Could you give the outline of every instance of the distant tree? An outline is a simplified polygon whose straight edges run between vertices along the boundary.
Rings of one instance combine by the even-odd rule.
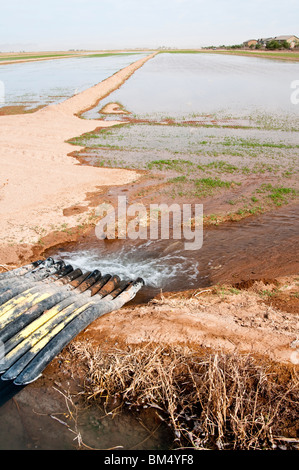
[[[286,49],[289,49],[290,47],[290,45],[285,39],[282,43],[281,41],[281,46]]]
[[[266,48],[270,50],[275,50],[280,48],[281,47],[280,43],[276,40],[270,40],[268,43],[267,41]]]
[[[282,41],[272,40],[268,42],[266,46],[267,49],[271,49],[272,50],[285,48],[286,49],[290,49],[290,45],[286,40]]]
[[[234,45],[226,46],[227,49],[239,49],[243,48],[243,44],[236,44]]]

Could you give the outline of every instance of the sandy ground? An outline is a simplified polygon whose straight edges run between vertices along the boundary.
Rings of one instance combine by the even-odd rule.
[[[81,119],[75,115],[83,110],[89,108],[112,91],[116,89],[135,71],[155,54],[150,54],[116,73],[102,82],[58,104],[49,106],[31,114],[8,116],[0,116],[0,161],[1,165],[0,186],[0,213],[1,217],[0,238],[0,248],[8,247],[20,243],[36,243],[41,236],[67,222],[68,226],[75,226],[82,222],[82,218],[71,217],[65,218],[62,210],[85,201],[86,193],[98,190],[100,186],[125,184],[134,180],[139,176],[134,171],[124,170],[95,168],[80,166],[76,160],[67,155],[78,148],[65,142],[69,139],[93,130],[98,127],[112,126],[120,123],[119,121],[101,122]],[[0,262],[5,263],[5,252]]]
[[[118,103],[109,103],[103,107],[100,111],[103,114],[129,114],[129,112],[122,109]]]

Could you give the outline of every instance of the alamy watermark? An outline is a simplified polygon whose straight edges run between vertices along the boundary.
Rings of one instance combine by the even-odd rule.
[[[5,102],[5,89],[4,82],[0,80],[0,104],[4,104]]]
[[[299,80],[295,80],[291,82],[291,89],[295,90],[291,93],[290,99],[292,104],[297,105],[295,104],[299,104]]]
[[[132,240],[140,239],[143,240],[172,239],[177,240],[184,240],[184,246],[185,250],[197,250],[201,248],[203,243],[203,204],[183,204],[181,205],[174,203],[170,205],[166,204],[150,204],[148,208],[141,203],[135,203],[128,205],[126,196],[118,196],[118,201],[117,208],[110,204],[102,204],[97,207],[96,214],[100,219],[96,226],[95,231],[97,238],[102,239],[124,239],[128,238]]]

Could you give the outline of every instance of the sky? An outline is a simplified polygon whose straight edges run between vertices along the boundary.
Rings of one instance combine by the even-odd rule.
[[[299,36],[299,0],[146,0],[10,0],[2,3],[0,11],[0,51],[27,51],[85,49],[91,50],[110,49],[170,47],[175,48],[194,48],[198,47],[239,44],[248,39],[264,37],[270,37],[287,34]]]

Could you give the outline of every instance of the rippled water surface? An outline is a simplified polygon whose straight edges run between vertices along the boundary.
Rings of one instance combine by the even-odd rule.
[[[177,291],[209,286],[217,282],[236,282],[241,279],[260,278],[266,276],[287,275],[288,269],[296,263],[298,268],[299,263],[297,246],[299,229],[298,205],[286,209],[282,208],[273,213],[269,213],[253,218],[249,218],[237,223],[223,224],[218,227],[203,229],[203,246],[196,250],[186,250],[184,240],[113,240],[104,241],[91,237],[79,243],[71,244],[68,249],[53,250],[51,254],[61,258],[73,265],[84,270],[98,269],[104,274],[117,274],[123,279],[134,279],[141,276],[146,284],[143,293],[138,294],[138,298],[146,300],[161,291]]]
[[[109,102],[119,102],[129,111],[140,117],[190,117],[194,114],[216,114],[242,116],[254,113],[292,113],[299,116],[299,108],[291,103],[291,83],[299,74],[299,64],[276,60],[249,57],[202,53],[196,54],[181,54],[161,53],[150,60],[140,69],[118,90],[111,94],[92,111],[86,113],[86,117],[97,117],[99,111],[103,105]]]
[[[4,83],[5,91],[5,101],[1,106],[8,106],[25,105],[27,109],[34,108],[40,105],[45,105],[59,102],[98,83],[107,78],[126,66],[147,55],[144,53],[136,53],[102,57],[81,57],[29,62],[21,63],[7,64],[0,66],[0,80]]]

